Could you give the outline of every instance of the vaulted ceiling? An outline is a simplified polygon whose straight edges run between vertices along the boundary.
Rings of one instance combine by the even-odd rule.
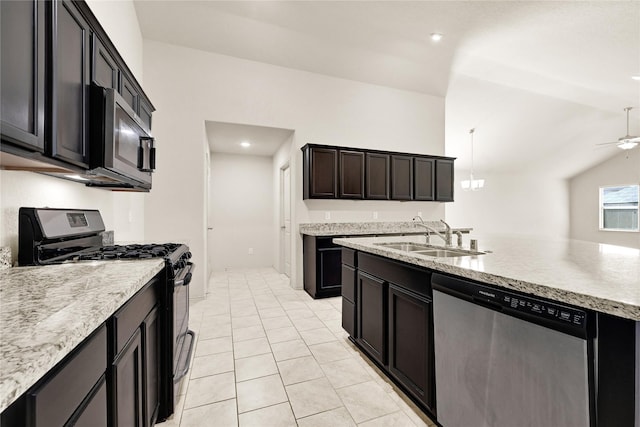
[[[476,167],[502,171],[544,168],[558,177],[568,177],[617,153],[615,147],[595,149],[595,143],[614,141],[626,133],[623,107],[632,106],[631,134],[640,135],[640,83],[630,78],[640,74],[640,1],[556,1],[552,2],[502,1],[166,1],[137,0],[135,5],[143,37],[203,50],[353,80],[446,97],[446,153],[459,158],[458,167],[469,167],[469,128],[476,128]],[[436,44],[428,36],[435,32],[444,34],[443,40]]]

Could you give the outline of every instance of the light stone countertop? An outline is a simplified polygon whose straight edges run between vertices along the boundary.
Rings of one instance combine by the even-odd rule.
[[[424,242],[424,236],[396,236],[340,238],[332,241],[343,246],[489,284],[526,293],[633,320],[640,321],[640,250],[636,249],[569,239],[545,239],[526,236],[471,236],[478,239],[480,251],[493,251],[483,255],[443,258],[434,258],[375,245],[381,242]]]
[[[93,261],[34,267],[14,267],[0,271],[0,413],[9,406],[104,322],[139,290],[164,268],[164,261],[160,259],[125,261]]]
[[[397,234],[425,234],[425,229],[417,225],[417,223],[410,221],[402,222],[338,222],[316,223],[299,223],[299,233],[314,236],[343,236]],[[440,231],[444,231],[444,225],[439,221],[424,221],[425,224]],[[468,233],[473,228],[456,228],[454,229],[463,233]]]

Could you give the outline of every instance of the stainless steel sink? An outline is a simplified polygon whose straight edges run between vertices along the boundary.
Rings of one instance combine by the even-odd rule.
[[[377,245],[392,249],[418,254],[431,257],[442,258],[467,256],[482,255],[486,252],[471,251],[471,250],[436,247],[430,245],[415,243],[405,243],[389,242],[387,243],[375,243]]]
[[[377,243],[377,245],[382,246],[393,249],[410,252],[429,250],[432,249],[428,246],[423,244],[409,243]]]

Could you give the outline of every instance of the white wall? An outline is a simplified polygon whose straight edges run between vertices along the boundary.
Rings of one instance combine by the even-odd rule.
[[[275,257],[273,235],[273,215],[274,211],[272,157],[211,153],[210,170],[211,176],[209,197],[211,212],[211,222],[213,243],[211,256],[214,270],[223,270],[229,267],[269,267],[274,265]],[[250,248],[253,253],[249,253]]]
[[[432,154],[444,154],[444,98],[340,79],[185,48],[144,39],[145,89],[157,108],[154,118],[154,134],[158,141],[158,171],[154,176],[154,190],[146,200],[147,219],[145,231],[148,237],[183,235],[191,241],[196,264],[203,262],[202,254],[206,225],[202,207],[206,200],[200,200],[206,176],[201,145],[203,136],[201,129],[205,120],[275,127],[295,130],[293,154],[291,158],[292,194],[295,201],[293,231],[297,237],[293,250],[296,255],[296,267],[292,266],[292,285],[302,286],[302,239],[296,232],[298,223],[319,219],[324,221],[324,210],[335,210],[344,212],[335,219],[345,220],[358,219],[360,206],[342,210],[343,203],[333,201],[302,202],[301,146],[310,143],[363,147]],[[417,209],[411,203],[374,202],[379,211],[391,209],[404,219],[412,216]],[[444,206],[436,203],[420,203],[427,219],[444,216]],[[204,268],[196,271],[191,294],[195,297],[204,295]],[[175,222],[170,232],[166,226],[168,219]],[[170,198],[176,203],[169,206],[164,202]]]
[[[469,171],[456,170],[455,203],[447,204],[446,213],[447,219],[452,225],[469,226],[474,228],[473,234],[506,233],[512,234],[533,235],[541,237],[568,237],[569,222],[568,205],[568,185],[565,179],[546,177],[544,173],[483,173],[476,176],[485,179],[485,188],[477,191],[462,191],[460,180],[468,179]]]
[[[132,0],[86,0],[88,5],[106,32],[118,51],[137,80],[142,85],[144,91],[143,78],[143,55],[142,57],[143,43],[142,34],[139,26],[136,11]]]
[[[613,185],[640,184],[640,149],[636,148],[632,150],[621,152],[610,159],[570,179],[570,215],[571,221],[570,238],[637,248],[640,248],[640,232],[599,231],[599,187]]]
[[[0,170],[0,246],[11,246],[14,262],[17,258],[18,244],[18,210],[20,206],[99,209],[103,215],[106,228],[114,230],[116,240],[133,241],[144,239],[144,194],[117,192],[88,188],[81,184],[30,172],[10,171]],[[139,26],[132,1],[104,1],[88,0],[88,4],[109,35],[116,47],[138,79],[142,78],[142,45]]]

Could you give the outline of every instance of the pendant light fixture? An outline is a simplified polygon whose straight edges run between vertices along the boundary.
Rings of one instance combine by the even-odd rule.
[[[476,128],[472,128],[469,132],[471,136],[471,165],[470,176],[468,180],[462,180],[461,183],[462,189],[465,191],[476,191],[484,187],[485,179],[474,179],[474,171],[473,148],[474,150],[473,143],[473,136]]]

